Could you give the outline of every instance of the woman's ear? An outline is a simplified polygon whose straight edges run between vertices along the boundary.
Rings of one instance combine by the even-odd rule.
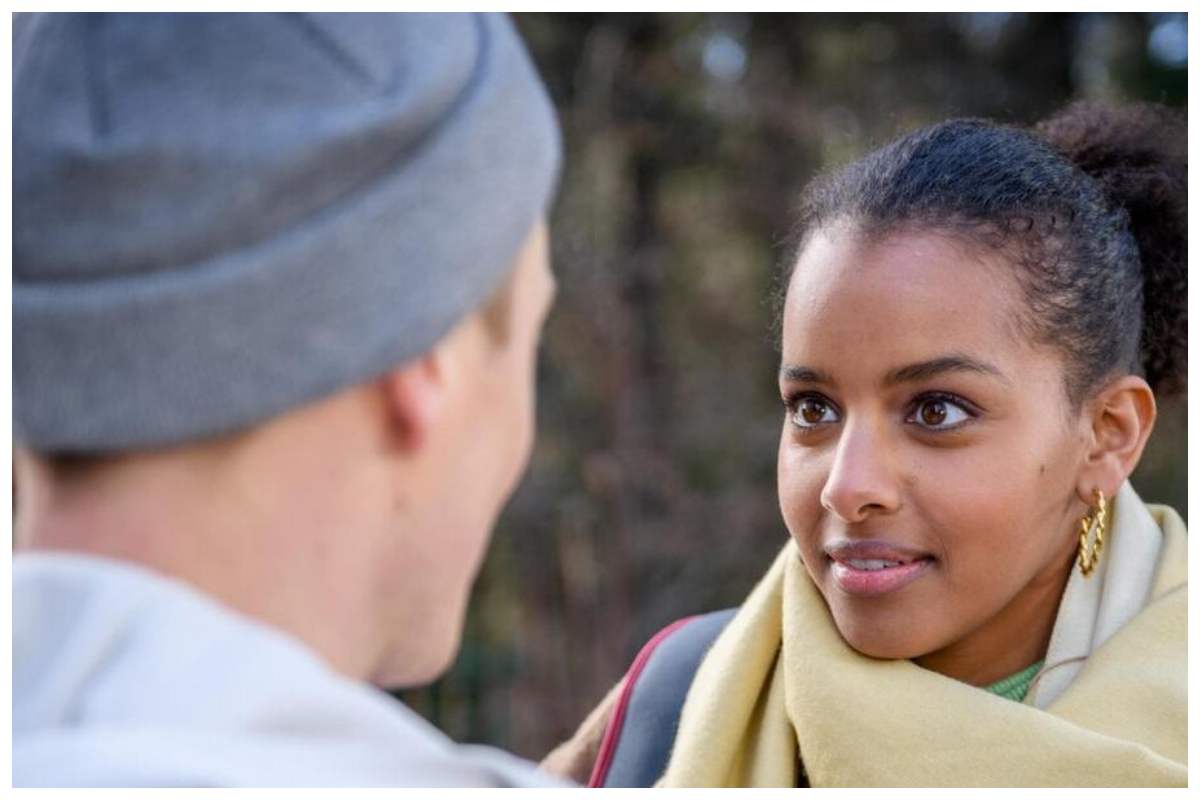
[[[1156,419],[1156,405],[1153,393],[1146,381],[1140,377],[1128,375],[1115,380],[1103,388],[1089,403],[1091,440],[1076,489],[1078,497],[1088,506],[1094,502],[1093,491],[1098,489],[1111,498],[1137,466]]]

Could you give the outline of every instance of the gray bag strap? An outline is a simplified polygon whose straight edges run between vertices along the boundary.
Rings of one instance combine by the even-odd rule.
[[[678,726],[681,710],[694,675],[708,649],[735,613],[736,608],[706,614],[682,620],[663,630],[644,647],[628,673],[628,680],[604,736],[590,785],[608,787],[651,787],[665,771]]]

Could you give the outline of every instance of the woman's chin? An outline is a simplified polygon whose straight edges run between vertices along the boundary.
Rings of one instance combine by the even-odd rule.
[[[849,646],[862,655],[883,660],[913,659],[931,650],[915,637],[894,627],[879,625],[856,619],[840,619],[835,614],[835,623],[843,639]]]

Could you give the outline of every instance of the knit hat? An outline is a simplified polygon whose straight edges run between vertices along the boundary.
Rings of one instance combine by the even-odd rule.
[[[503,16],[442,14],[135,14],[21,15],[14,21],[13,146],[13,406],[15,439],[38,451],[110,451],[169,444],[238,429],[383,373],[425,351],[499,287],[553,193],[560,162],[560,136],[549,99],[510,21]]]

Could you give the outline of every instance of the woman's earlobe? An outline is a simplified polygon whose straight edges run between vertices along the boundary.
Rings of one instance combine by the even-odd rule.
[[[1094,490],[1099,489],[1111,498],[1137,466],[1153,427],[1157,412],[1153,392],[1142,377],[1127,375],[1115,380],[1102,389],[1092,403],[1091,425],[1092,443],[1077,493],[1085,503],[1090,503]]]

